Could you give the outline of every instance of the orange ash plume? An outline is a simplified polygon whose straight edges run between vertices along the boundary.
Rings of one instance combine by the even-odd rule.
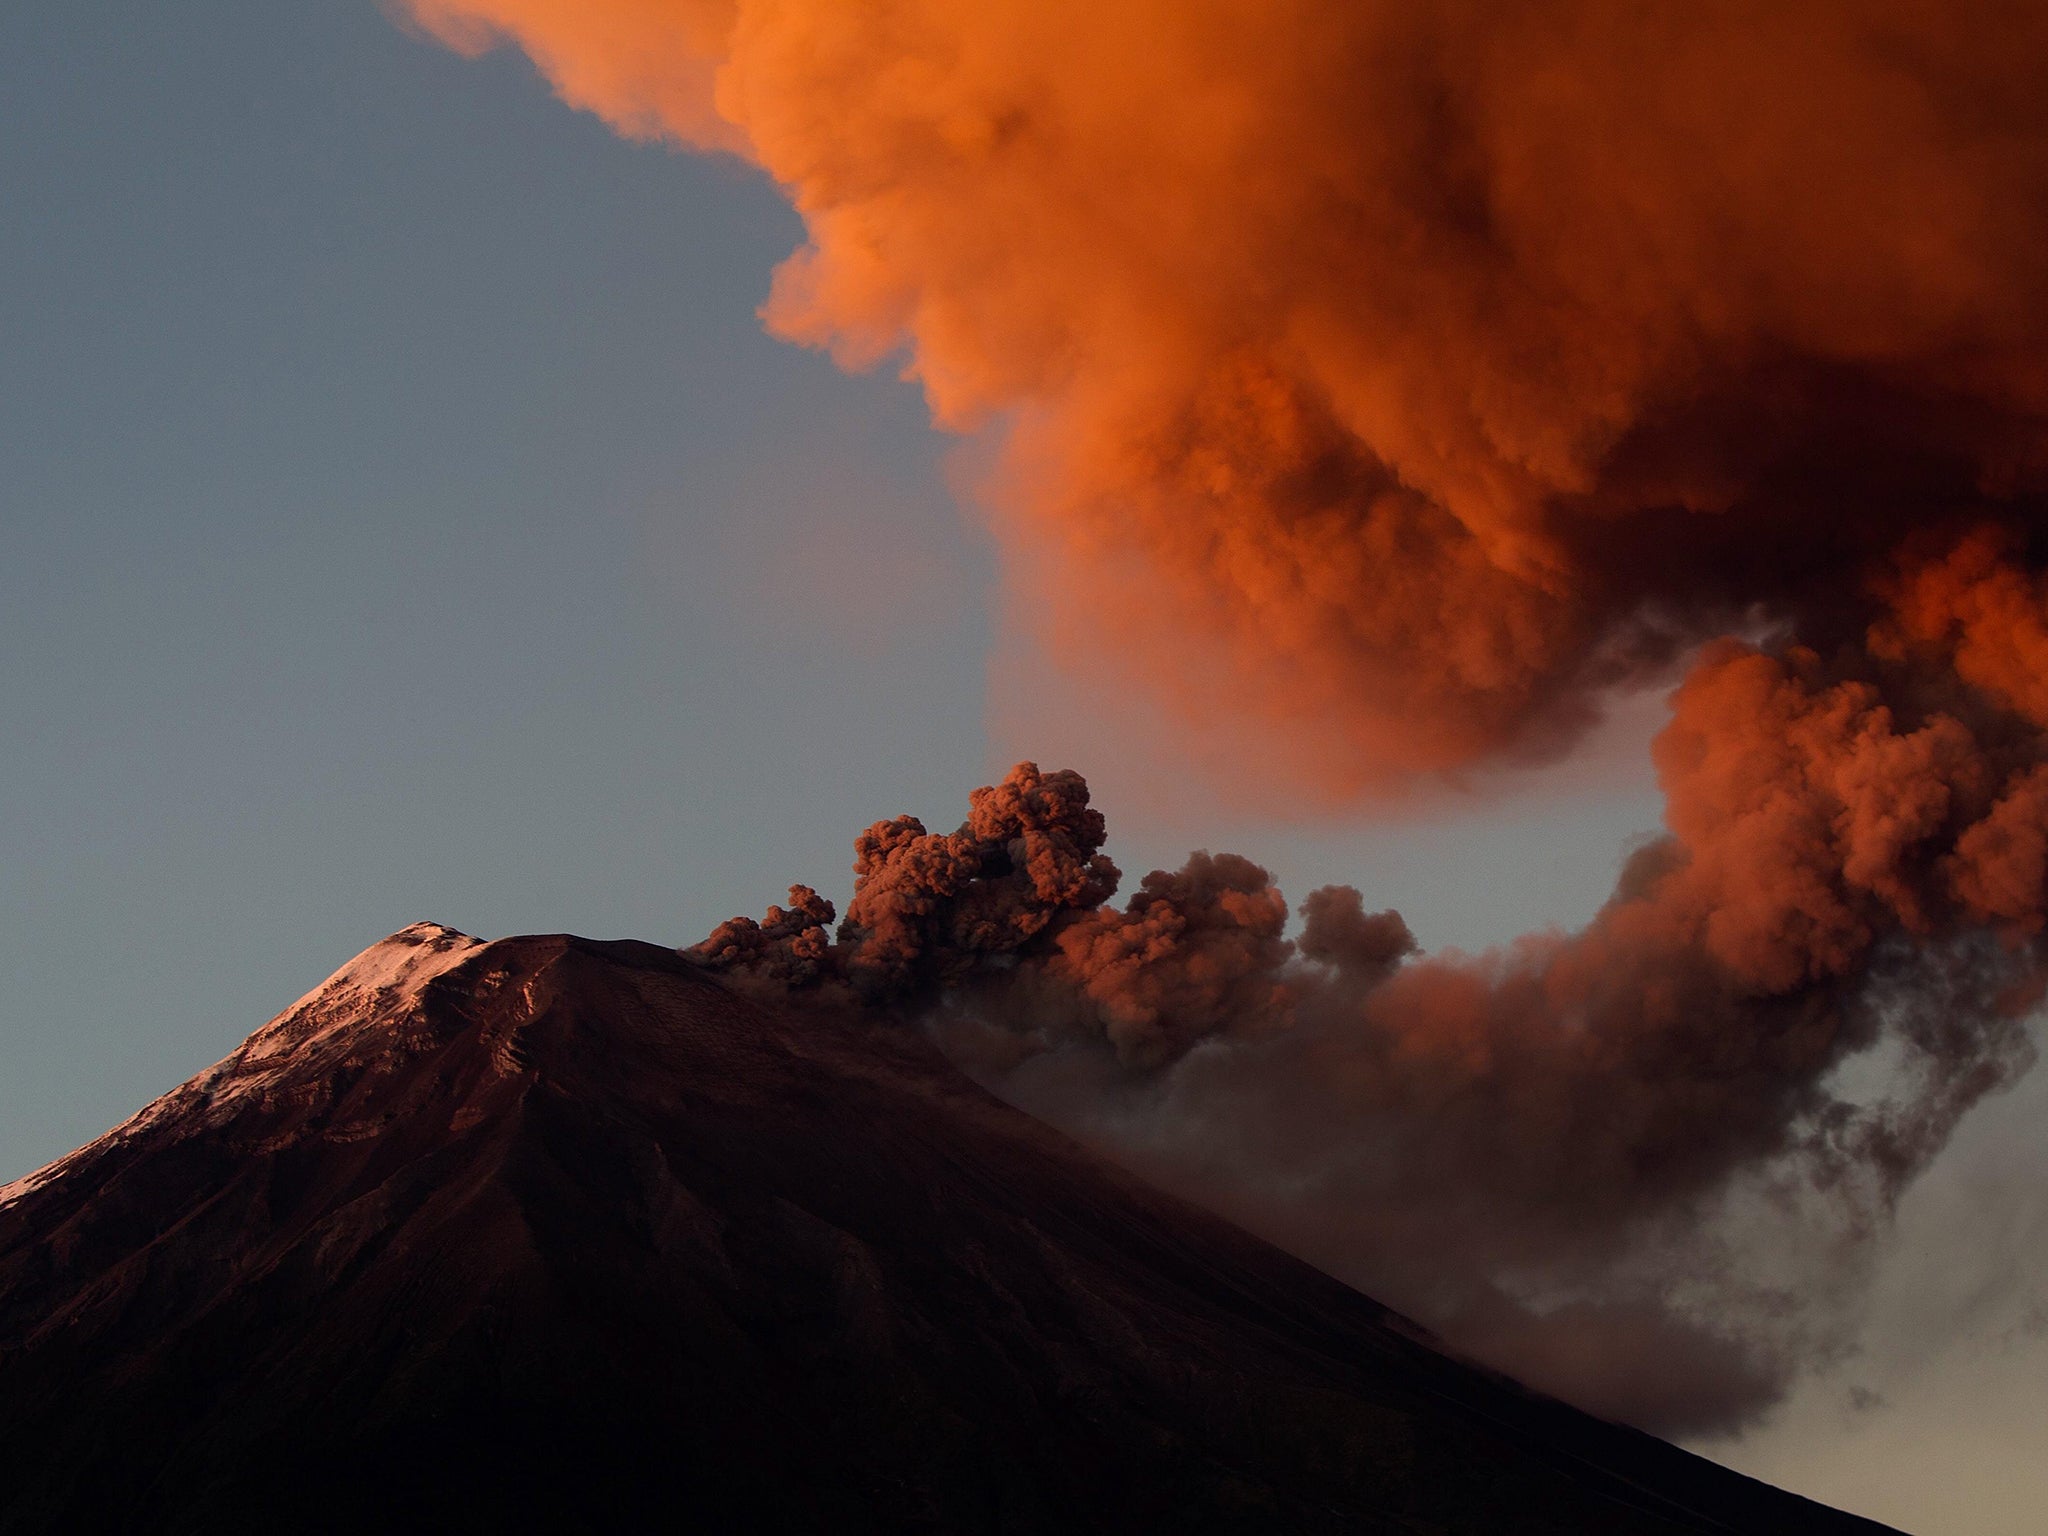
[[[745,157],[782,185],[808,228],[764,310],[772,330],[862,368],[898,359],[944,426],[1000,440],[999,518],[1028,610],[1069,659],[1149,686],[1193,728],[1244,742],[1248,780],[1343,799],[1567,751],[1614,690],[1684,677],[1656,752],[1668,822],[1589,926],[1478,957],[1416,956],[1405,925],[1341,887],[1310,896],[1299,935],[1264,870],[1230,854],[1147,876],[1124,906],[1081,780],[1021,767],[949,835],[901,818],[863,836],[846,923],[806,887],[762,923],[735,919],[693,952],[740,983],[928,1021],[949,1049],[1010,1096],[1426,1319],[1462,1346],[1592,1406],[1665,1430],[1738,1424],[1831,1347],[1889,1208],[1970,1107],[2026,1063],[2048,892],[2048,7],[2022,0],[1718,0],[1661,9],[1596,0],[1179,0],[1106,7],[1054,0],[410,0],[416,19],[458,48],[517,42],[569,99],[632,134]]]
[[[947,427],[993,430],[1008,443],[1002,526],[1045,634],[1070,661],[1143,680],[1197,727],[1232,724],[1269,777],[1282,760],[1247,720],[1285,724],[1289,767],[1329,797],[1387,791],[1424,774],[1563,751],[1613,689],[1660,675],[1690,646],[1732,627],[1779,622],[1825,653],[1871,621],[1864,578],[1930,518],[2039,532],[2048,441],[2048,9],[2027,0],[1833,0],[1642,7],[1597,0],[1182,0],[1108,7],[1053,0],[409,0],[425,27],[471,51],[508,38],[528,51],[565,97],[631,134],[744,155],[785,188],[810,237],[779,273],[765,314],[773,330],[860,367],[898,357]]]

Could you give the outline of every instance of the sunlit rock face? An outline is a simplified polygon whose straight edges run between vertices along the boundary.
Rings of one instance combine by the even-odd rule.
[[[749,1000],[668,949],[553,936],[486,943],[423,923],[376,945],[214,1067],[88,1147],[0,1193],[0,1530],[586,1530],[1518,1532],[1876,1531],[1453,1362],[1398,1316],[1216,1219],[1153,1192],[974,1087],[914,1033]]]

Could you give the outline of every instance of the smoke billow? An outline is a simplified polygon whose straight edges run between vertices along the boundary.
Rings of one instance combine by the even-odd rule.
[[[1940,520],[2042,530],[2048,430],[2048,9],[2032,0],[1717,0],[1677,7],[1576,0],[1154,0],[1111,7],[1066,0],[408,0],[422,24],[466,49],[516,39],[569,99],[632,134],[744,155],[782,185],[809,230],[764,311],[773,330],[859,366],[898,358],[948,427],[993,429],[1009,446],[999,514],[1024,612],[1069,662],[1145,683],[1195,727],[1228,727],[1242,743],[1241,783],[1336,795],[1390,791],[1417,774],[1562,752],[1616,687],[1661,676],[1694,643],[1758,621],[1787,623],[1822,651],[1858,637],[1872,615],[1866,582],[1906,535]]]
[[[1680,681],[1656,752],[1668,822],[1589,925],[1478,957],[1418,955],[1401,920],[1341,888],[1310,895],[1298,936],[1266,872],[1231,854],[1148,875],[1124,906],[1081,780],[1020,768],[949,835],[902,818],[863,835],[847,920],[806,887],[761,922],[728,922],[695,953],[739,979],[931,1019],[949,1049],[1021,1100],[1437,1325],[1455,1342],[1594,1406],[1668,1429],[1737,1423],[1837,1340],[1874,1232],[1967,1110],[2026,1063],[2048,902],[2048,8],[2029,0],[1720,0],[1669,8],[1584,0],[1177,0],[1106,7],[1067,0],[408,0],[421,24],[465,50],[516,40],[568,98],[632,134],[745,156],[784,187],[809,231],[765,307],[771,328],[858,367],[898,358],[945,427],[990,432],[1006,450],[994,498],[1022,608],[1068,660],[1146,686],[1192,728],[1243,743],[1238,787],[1352,798],[1567,751],[1617,689]]]
[[[2039,976],[2040,838],[2016,852],[2007,824],[2038,796],[2039,769],[1947,713],[1904,727],[1867,682],[1832,679],[1815,658],[1727,646],[1688,679],[1657,752],[1671,801],[1671,834],[1637,854],[1606,907],[1587,928],[1478,957],[1420,957],[1404,923],[1338,886],[1308,896],[1298,939],[1266,871],[1240,856],[1196,853],[1180,871],[1153,873],[1117,908],[1103,822],[1078,775],[1021,765],[950,835],[903,817],[862,834],[849,919],[832,933],[832,907],[801,886],[762,923],[734,918],[691,953],[736,979],[931,1020],[948,1051],[1011,1096],[1425,1319],[1458,1345],[1597,1408],[1667,1430],[1725,1428],[1772,1401],[1796,1369],[1838,1339],[1868,1249],[1905,1186],[1943,1146],[1961,1115],[2031,1059],[2020,1021]],[[2031,912],[2015,911],[2014,859],[2031,872]]]
[[[1026,764],[997,786],[974,790],[969,820],[953,834],[931,834],[916,816],[876,823],[856,840],[855,894],[835,944],[828,931],[836,910],[808,886],[791,887],[789,909],[771,906],[761,924],[741,916],[725,923],[693,951],[703,962],[742,976],[799,986],[831,982],[863,1001],[887,1004],[918,1000],[962,979],[984,962],[1007,960],[1066,913],[1092,911],[1113,895],[1121,875],[1101,851],[1107,836],[1103,815],[1089,808],[1085,781],[1071,771],[1042,775]]]

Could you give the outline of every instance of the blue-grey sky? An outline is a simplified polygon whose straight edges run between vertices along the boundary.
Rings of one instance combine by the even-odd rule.
[[[1252,819],[1124,761],[1090,762],[1084,731],[1060,730],[1060,682],[1036,676],[1027,709],[990,695],[997,561],[914,391],[765,338],[753,314],[799,226],[771,189],[740,167],[628,144],[559,104],[511,52],[469,63],[396,28],[372,0],[70,0],[0,8],[0,719],[0,1181],[69,1150],[215,1058],[370,941],[421,917],[488,935],[556,929],[685,941],[802,877],[843,898],[852,834],[875,817],[911,811],[950,825],[971,789],[1023,754],[1089,771],[1127,871],[1179,860],[1191,846],[1234,847],[1272,865],[1292,894],[1340,878],[1405,911],[1426,945],[1478,945],[1589,915],[1658,806],[1640,750],[1659,713],[1653,702],[1612,731],[1603,766],[1537,780],[1517,794],[1405,821]],[[2005,1509],[2040,1405],[2037,1340],[2004,1313],[1971,1312],[1909,1265],[1879,1299],[1946,1364],[1892,1360],[1899,1413],[1850,1416],[1824,1391],[1735,1456],[1789,1484],[1939,1530],[2025,1529],[1955,1516],[1939,1480],[1972,1456]],[[2048,1249],[2010,1149],[2033,1114],[2023,1099],[1996,1110],[1908,1216],[1908,1247],[1951,1248],[1944,1223],[1975,1202],[2013,1230],[1996,1261],[2020,1265]]]
[[[876,799],[951,802],[977,775],[987,554],[954,514],[918,401],[900,386],[849,387],[825,362],[764,340],[751,311],[796,225],[771,192],[737,169],[630,147],[553,105],[513,59],[472,66],[397,31],[373,4],[210,0],[183,7],[85,0],[0,14],[0,696],[4,696],[5,1035],[0,1171],[9,1176],[67,1148],[211,1059],[365,943],[420,915],[489,933],[562,927],[679,938],[769,896],[780,859],[839,849]],[[964,597],[946,612],[823,606],[769,553],[831,540],[827,516],[847,508],[955,580]]]

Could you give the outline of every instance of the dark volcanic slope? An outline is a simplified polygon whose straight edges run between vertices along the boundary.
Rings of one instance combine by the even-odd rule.
[[[1642,1436],[1593,1421],[1443,1358],[1372,1302],[1228,1226],[1135,1184],[970,1085],[915,1039],[884,1037],[831,1017],[770,1011],[731,993],[664,949],[547,936],[483,944],[424,924],[376,947],[214,1069],[90,1147],[0,1197],[0,1529],[1081,1531],[1847,1533],[1880,1529],[1770,1490]]]

